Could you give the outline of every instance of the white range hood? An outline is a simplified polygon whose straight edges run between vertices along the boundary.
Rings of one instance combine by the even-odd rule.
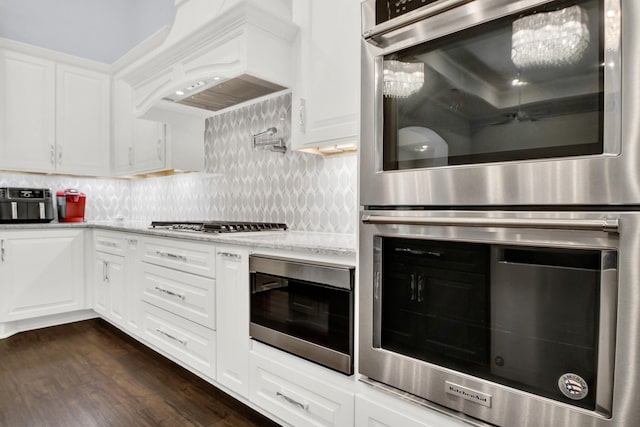
[[[133,88],[134,114],[140,117],[153,107],[170,102],[181,103],[185,110],[204,117],[209,116],[213,112],[269,94],[290,88],[292,83],[292,44],[298,28],[290,20],[290,3],[285,0],[249,0],[239,1],[183,0],[177,2],[176,19],[164,43],[122,72],[122,78]]]

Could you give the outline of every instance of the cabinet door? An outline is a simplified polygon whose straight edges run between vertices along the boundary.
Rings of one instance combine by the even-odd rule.
[[[124,257],[101,252],[96,252],[94,274],[95,272],[94,306],[95,310],[111,321],[118,324],[124,325],[126,310],[127,296],[125,293],[125,270]]]
[[[55,62],[7,50],[0,50],[0,168],[28,171],[47,172],[53,171],[55,166]]]
[[[133,155],[133,122],[134,118],[133,113],[133,90],[128,84],[120,79],[116,79],[113,83],[112,114],[113,121],[112,132],[112,160],[113,170],[116,174],[120,173],[127,174],[133,171],[133,164],[134,160]]]
[[[321,1],[297,0],[292,3],[293,19],[300,27],[297,43],[296,60],[296,77],[293,92],[293,148],[301,148],[306,146],[329,145],[357,141],[358,133],[360,65],[360,0],[325,0]]]
[[[165,167],[165,124],[155,121],[143,119],[135,119],[134,123],[133,140],[133,151],[132,155],[133,161],[133,169],[137,172],[160,170]]]
[[[141,281],[141,268],[142,264],[140,260],[138,237],[127,237],[126,242],[125,271],[125,277],[124,281],[125,285],[124,293],[125,297],[125,305],[124,309],[126,314],[126,329],[130,332],[136,334],[140,333],[141,299],[142,290]]]
[[[96,252],[94,260],[94,298],[93,307],[95,311],[103,316],[108,317],[110,306],[110,295],[108,283],[106,279],[106,263],[105,254],[101,252]]]
[[[34,230],[35,231],[10,232],[0,234],[0,291],[3,300],[1,318],[5,321],[10,321],[68,312],[85,308],[84,299],[84,249],[82,230]]]
[[[216,261],[217,281],[216,285],[217,293],[216,320],[218,345],[217,350],[217,381],[231,390],[245,397],[248,397],[249,359],[249,282],[248,252],[234,248],[218,248]]]
[[[56,113],[57,171],[76,174],[99,175],[105,175],[109,172],[110,122],[110,77],[105,74],[66,65],[57,65],[57,84]]]

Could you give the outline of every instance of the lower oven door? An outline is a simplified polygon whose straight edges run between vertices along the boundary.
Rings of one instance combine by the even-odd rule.
[[[635,364],[621,366],[614,372],[614,361],[631,360],[640,348],[634,325],[640,324],[638,278],[635,260],[640,256],[638,213],[503,212],[395,212],[364,211],[360,234],[360,373],[374,380],[497,425],[520,425],[523,419],[537,419],[540,425],[584,426],[622,425],[640,416],[631,396],[640,393]]]
[[[353,374],[353,285],[355,272],[353,267],[330,264],[314,264],[273,257],[251,256],[250,261],[251,291],[250,312],[250,334],[252,338],[348,375]]]

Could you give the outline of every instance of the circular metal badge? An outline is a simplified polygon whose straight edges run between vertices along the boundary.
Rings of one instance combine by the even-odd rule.
[[[574,400],[580,400],[586,397],[588,393],[588,386],[586,382],[583,378],[578,375],[571,373],[566,373],[559,378],[558,382],[558,386],[561,392],[567,397]]]

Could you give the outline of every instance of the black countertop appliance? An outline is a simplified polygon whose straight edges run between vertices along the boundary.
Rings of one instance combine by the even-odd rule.
[[[44,223],[51,222],[54,218],[54,212],[51,193],[50,189],[41,188],[1,187],[0,188],[0,223]]]

